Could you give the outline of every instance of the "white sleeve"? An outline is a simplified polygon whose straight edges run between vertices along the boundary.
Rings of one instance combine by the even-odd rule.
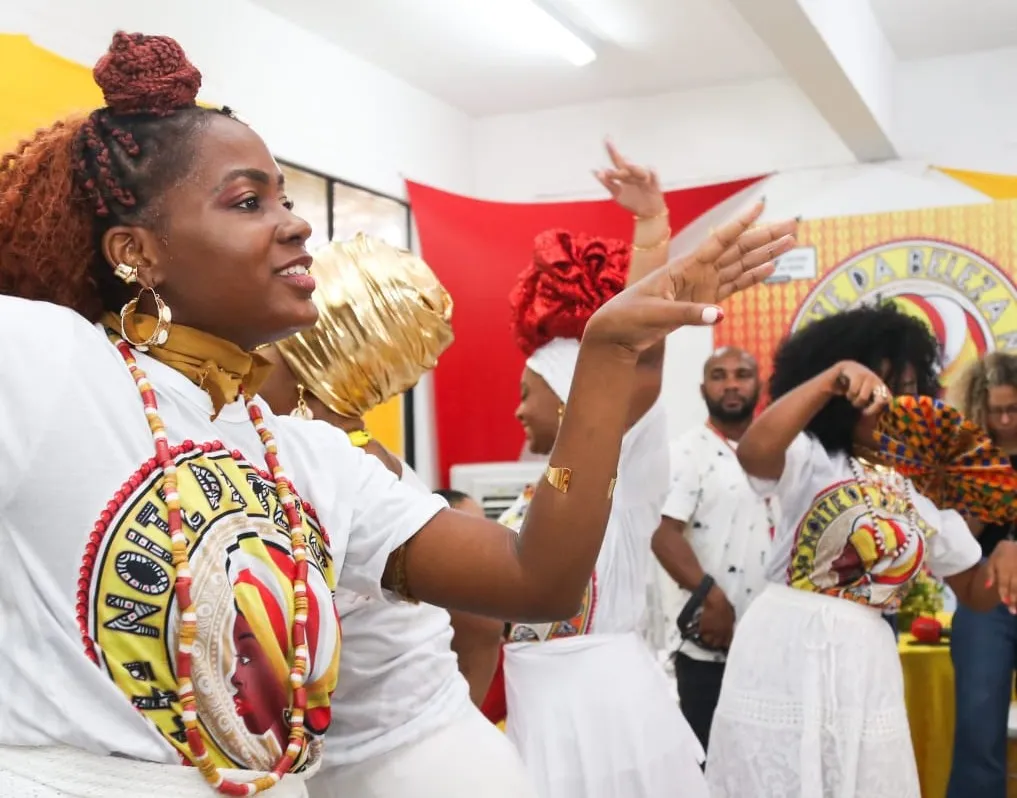
[[[700,456],[694,445],[695,438],[687,436],[677,442],[671,449],[671,480],[667,496],[661,512],[662,516],[686,523],[691,520],[701,500],[702,493],[698,460]]]
[[[930,571],[938,578],[942,579],[962,573],[978,563],[982,555],[981,548],[962,517],[955,510],[939,510],[930,500],[914,492],[915,508],[926,522],[936,530],[935,534],[929,535],[926,541],[926,559]]]
[[[424,494],[431,494],[432,492],[424,483],[416,472],[404,461],[400,457],[401,471],[401,482],[406,485]]]
[[[749,483],[758,494],[764,497],[774,495],[783,502],[786,498],[810,485],[818,461],[829,462],[829,457],[818,441],[805,433],[800,433],[792,442],[785,452],[784,468],[779,480],[769,480],[748,476]]]
[[[358,448],[352,453],[357,466],[345,472],[353,475],[352,496],[353,504],[349,539],[339,579],[343,587],[366,596],[382,597],[380,582],[390,554],[414,535],[448,505],[443,498],[429,492],[423,493],[401,481],[373,456],[368,456]]]
[[[263,400],[260,405],[272,428],[279,431],[287,448],[280,456],[284,463],[298,465],[296,487],[311,489],[305,497],[314,505],[330,538],[340,587],[353,593],[374,598],[393,598],[381,589],[381,580],[391,553],[408,540],[448,505],[443,498],[428,491],[423,492],[403,482],[377,458],[352,445],[345,433],[323,421],[274,416]]]
[[[73,412],[73,392],[88,389],[71,373],[79,343],[92,330],[87,320],[68,309],[46,303],[0,296],[0,508],[5,507],[17,493],[22,480],[30,470],[41,442],[47,434],[51,419],[64,403],[72,403],[69,412]]]

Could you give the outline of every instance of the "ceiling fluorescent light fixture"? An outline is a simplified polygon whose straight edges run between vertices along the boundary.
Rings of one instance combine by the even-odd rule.
[[[554,10],[538,0],[486,0],[491,3],[502,4],[502,13],[512,17],[513,27],[534,44],[538,44],[578,67],[586,65],[594,61],[597,56],[595,50],[574,31]]]

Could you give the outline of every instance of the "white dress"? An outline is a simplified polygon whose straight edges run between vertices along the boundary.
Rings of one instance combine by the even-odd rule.
[[[624,436],[618,481],[604,544],[583,606],[574,618],[558,624],[515,625],[505,651],[507,735],[515,742],[542,798],[707,798],[701,767],[703,751],[680,711],[672,687],[637,629],[644,612],[651,539],[668,489],[668,460],[664,411],[659,403]]]
[[[782,509],[767,574],[771,584],[749,608],[734,639],[711,732],[707,777],[713,798],[921,798],[904,699],[902,675],[896,642],[880,611],[894,607],[924,564],[940,579],[959,573],[980,561],[979,546],[956,511],[940,511],[901,478],[885,477],[879,491],[871,484],[878,476],[867,475],[860,485],[846,456],[831,456],[813,439],[801,434],[787,451],[784,472],[778,484],[753,481],[762,493],[775,492]]]

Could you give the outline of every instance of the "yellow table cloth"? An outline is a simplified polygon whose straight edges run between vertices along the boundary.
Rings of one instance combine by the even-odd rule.
[[[905,699],[923,798],[945,798],[951,766],[955,717],[954,676],[948,643],[933,646],[916,644],[911,633],[901,633],[899,641],[899,649],[903,675]],[[942,613],[938,617],[945,627],[949,626],[952,614]]]

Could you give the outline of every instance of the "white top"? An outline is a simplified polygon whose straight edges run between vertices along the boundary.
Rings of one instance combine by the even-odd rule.
[[[360,596],[340,588],[335,596],[342,620],[343,640],[339,685],[332,698],[336,710],[326,740],[319,780],[328,778],[327,769],[362,762],[414,742],[452,721],[470,701],[468,684],[459,671],[456,654],[450,648],[453,635],[449,614],[443,609],[426,604],[392,603]],[[425,495],[431,493],[411,468],[403,463],[402,482]]]
[[[742,618],[751,601],[762,591],[766,581],[764,568],[771,544],[771,531],[775,526],[776,502],[759,496],[752,487],[736,456],[736,442],[723,438],[711,427],[705,425],[688,431],[671,446],[671,486],[661,515],[685,523],[685,534],[703,570],[713,577],[734,608],[736,618]],[[697,660],[722,662],[727,658],[723,652],[707,651],[690,641],[682,642],[677,627],[669,629],[671,649]],[[680,589],[680,602],[675,615],[679,614],[691,595],[687,590]]]
[[[0,600],[0,745],[59,745],[165,763],[180,762],[171,741],[179,739],[180,706],[173,692],[177,621],[160,468],[153,469],[154,444],[134,379],[104,333],[67,308],[0,296],[0,538],[6,552]],[[154,387],[170,445],[174,446],[185,533],[188,537],[199,634],[192,655],[196,690],[213,757],[260,770],[272,765],[280,744],[270,724],[278,720],[281,679],[278,637],[287,642],[292,608],[289,543],[271,477],[265,473],[263,446],[241,402],[229,406],[212,422],[209,396],[179,373],[139,353],[136,359]],[[280,461],[308,512],[309,589],[308,642],[311,658],[308,693],[320,692],[333,666],[337,631],[327,575],[336,571],[342,587],[380,599],[380,579],[389,554],[447,505],[404,486],[378,462],[350,444],[346,435],[322,422],[276,417],[259,401],[269,429],[276,435]],[[311,704],[308,726],[327,724],[329,708]],[[96,641],[99,665],[87,658],[84,638]]]
[[[883,609],[896,607],[924,563],[939,579],[955,575],[979,563],[981,549],[958,512],[938,510],[927,498],[918,494],[908,480],[898,477],[878,491],[865,479],[862,491],[845,454],[829,455],[815,439],[803,433],[795,439],[785,454],[785,468],[778,482],[750,480],[763,495],[774,492],[783,511],[767,568],[767,579],[803,590],[828,594]],[[908,508],[912,501],[916,511],[913,531]],[[866,493],[875,511],[870,513],[864,497]]]
[[[518,624],[513,627],[511,639],[505,650],[510,653],[516,646],[545,639],[586,634],[619,634],[637,631],[646,608],[652,535],[658,526],[662,507],[667,494],[669,462],[666,441],[666,417],[662,403],[658,401],[624,436],[618,468],[618,478],[604,540],[590,585],[578,614],[567,621],[554,624]],[[528,490],[503,517],[502,522],[519,530],[528,500]],[[567,536],[563,536],[563,544],[567,544]]]

